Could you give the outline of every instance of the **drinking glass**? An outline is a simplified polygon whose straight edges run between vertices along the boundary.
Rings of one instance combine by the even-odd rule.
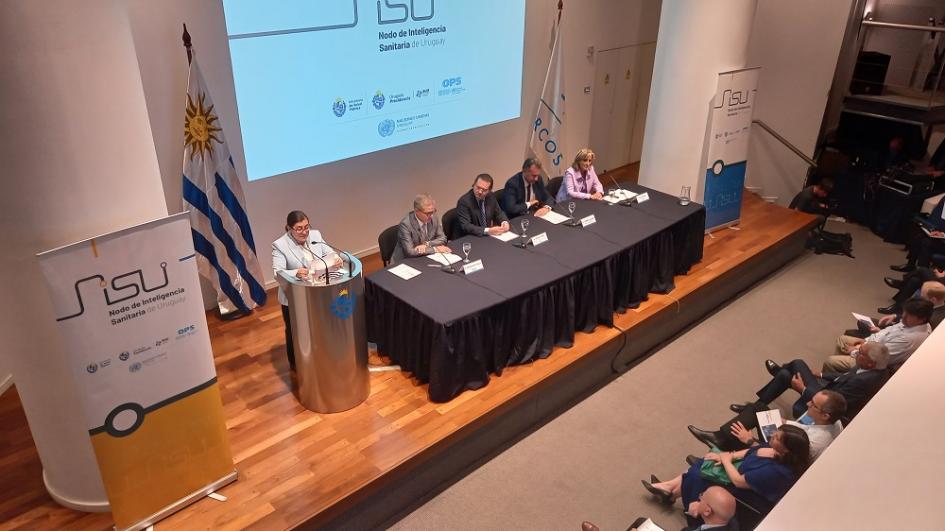
[[[682,186],[680,195],[679,196],[679,204],[683,206],[687,205],[691,202],[691,198],[690,194],[691,190],[691,186]]]
[[[462,245],[462,250],[465,256],[464,263],[468,263],[469,261],[469,257],[468,259],[471,249],[471,243],[469,242],[464,242]]]
[[[576,202],[572,201],[568,203],[568,208],[569,214],[572,218],[576,207]]]
[[[615,195],[615,189],[613,188],[609,188],[607,192],[607,196],[613,198]]]
[[[530,222],[529,221],[528,219],[523,219],[520,224],[521,226],[522,231],[521,236],[524,238],[526,236],[526,232]]]

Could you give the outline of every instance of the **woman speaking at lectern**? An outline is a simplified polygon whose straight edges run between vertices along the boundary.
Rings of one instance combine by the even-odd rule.
[[[313,276],[318,277],[317,271],[324,271],[323,259],[330,271],[341,265],[341,258],[324,242],[319,231],[312,229],[307,214],[297,210],[288,214],[285,227],[286,233],[272,243],[272,258],[274,278],[282,271],[299,279],[309,279]],[[285,293],[280,285],[278,295],[285,326],[286,350],[290,369],[295,371],[295,360],[288,303]]]

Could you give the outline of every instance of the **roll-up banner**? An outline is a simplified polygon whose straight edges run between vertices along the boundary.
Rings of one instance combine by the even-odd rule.
[[[716,95],[710,117],[710,131],[704,190],[704,203],[706,211],[706,231],[738,223],[739,217],[747,163],[749,137],[751,129],[753,107],[755,100],[759,67],[719,73]]]
[[[91,440],[117,529],[141,529],[237,478],[228,441],[197,271],[189,221],[186,212],[67,246],[37,255],[48,286],[58,326],[77,385]]]

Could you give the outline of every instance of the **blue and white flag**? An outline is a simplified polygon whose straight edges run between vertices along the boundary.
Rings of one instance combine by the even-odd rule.
[[[222,127],[194,55],[190,66],[184,127],[185,131],[183,166],[183,201],[185,209],[189,209],[194,247],[198,255],[198,268],[200,273],[211,281],[217,293],[217,300],[221,316],[235,311],[246,312],[266,302],[266,293],[262,284],[262,271],[258,262],[241,185],[222,131]]]
[[[554,29],[554,36],[550,60],[536,114],[531,124],[532,130],[528,148],[529,156],[534,156],[542,163],[545,174],[549,177],[562,176],[570,164],[565,157],[563,148],[565,117],[565,86],[563,48],[560,27],[560,11]]]

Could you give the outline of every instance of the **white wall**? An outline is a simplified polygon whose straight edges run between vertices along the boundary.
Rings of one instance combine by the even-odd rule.
[[[131,36],[123,6],[116,0],[88,0],[80,3],[66,0],[6,0],[0,4],[0,86],[4,90],[0,103],[0,122],[3,128],[0,163],[4,173],[0,209],[4,249],[0,256],[0,281],[6,303],[0,305],[0,334],[4,343],[2,368],[11,368],[45,472],[48,488],[66,503],[103,508],[104,492],[67,364],[49,300],[34,255],[45,250],[166,215],[155,153]]]
[[[297,208],[306,211],[328,241],[355,252],[375,249],[378,232],[395,223],[409,210],[414,194],[426,191],[438,198],[440,211],[444,213],[469,186],[476,173],[492,173],[499,187],[520,167],[528,138],[530,117],[534,111],[547,65],[555,1],[527,0],[522,118],[245,184],[249,214],[266,278],[270,280],[269,243],[281,234],[286,212]],[[221,2],[128,0],[130,20],[169,211],[180,210],[180,177],[182,150],[181,112],[186,82],[186,58],[180,42],[181,24],[186,21],[240,173],[246,175]],[[583,87],[592,85],[595,64],[585,56],[588,45],[600,49],[654,39],[656,28],[654,12],[658,11],[659,0],[597,0],[584,3],[566,2],[563,19],[568,102],[568,126],[565,149],[572,153],[589,142],[591,95],[583,93]]]
[[[852,0],[797,0],[789,3],[777,0],[759,0],[748,50],[748,65],[761,67],[757,97],[753,117],[765,122],[809,156],[813,157],[838,59],[847,19],[851,8]],[[786,206],[805,183],[808,165],[760,127],[753,127],[749,146],[746,185],[761,187],[764,196],[777,196],[779,204]]]

